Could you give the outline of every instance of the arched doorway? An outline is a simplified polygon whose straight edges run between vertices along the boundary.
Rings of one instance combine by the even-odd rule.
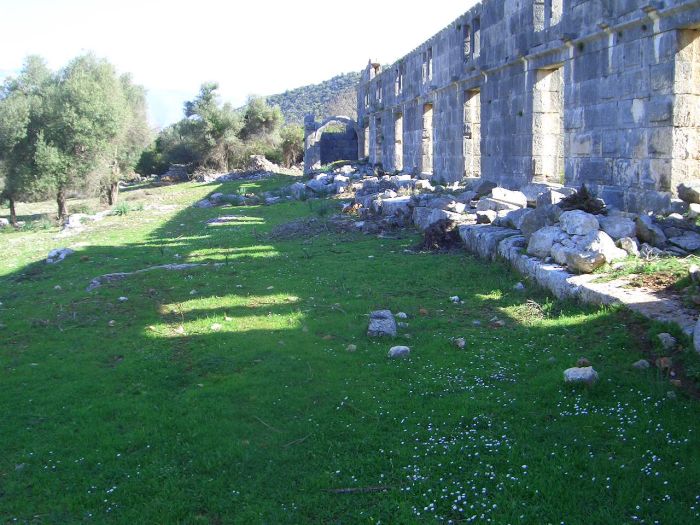
[[[305,172],[309,172],[323,165],[342,160],[357,161],[359,157],[360,132],[357,123],[351,118],[344,116],[335,116],[324,120],[319,126],[313,121],[306,120],[305,125],[306,132],[305,153]]]

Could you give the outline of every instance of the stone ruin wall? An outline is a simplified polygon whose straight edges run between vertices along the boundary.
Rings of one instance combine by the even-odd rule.
[[[405,172],[452,183],[466,177],[487,179],[514,190],[530,182],[559,183],[577,187],[584,183],[609,204],[627,211],[672,210],[678,184],[700,176],[700,0],[672,0],[647,2],[635,0],[484,0],[422,45],[386,69],[370,61],[358,87],[359,156],[389,172]]]

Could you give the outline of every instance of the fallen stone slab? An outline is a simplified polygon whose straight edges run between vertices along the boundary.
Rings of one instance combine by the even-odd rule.
[[[371,312],[367,335],[370,337],[395,337],[397,334],[397,327],[395,319],[391,311],[389,310],[379,310]]]
[[[106,284],[120,281],[134,275],[155,271],[182,271],[196,268],[209,267],[218,267],[223,266],[223,263],[184,263],[182,264],[170,264],[154,266],[130,272],[121,272],[103,275],[92,279],[86,290],[90,292]]]
[[[688,252],[693,252],[700,249],[700,234],[689,231],[685,231],[681,236],[671,237],[668,241],[675,246],[679,247]]]
[[[411,198],[407,196],[405,197],[398,197],[383,199],[381,209],[383,215],[388,216],[398,215],[399,214],[407,216],[411,214],[410,206]]]
[[[47,256],[46,263],[49,264],[54,264],[58,263],[62,261],[67,257],[76,252],[68,248],[62,248],[60,249],[55,249],[50,251]]]
[[[464,225],[459,228],[459,234],[468,251],[476,254],[485,259],[494,259],[498,252],[498,246],[500,242],[509,237],[515,236],[520,233],[516,230],[488,225],[484,226],[480,225]]]
[[[517,191],[512,191],[501,187],[497,187],[492,190],[492,198],[498,201],[503,202],[522,208],[527,207],[527,198],[524,193]]]
[[[238,216],[220,216],[222,217],[213,218],[206,221],[206,224],[214,225],[221,224],[225,224],[238,221],[242,218]]]

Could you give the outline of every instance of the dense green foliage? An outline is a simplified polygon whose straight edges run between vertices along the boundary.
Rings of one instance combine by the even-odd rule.
[[[313,114],[320,118],[337,115],[344,115],[356,119],[356,89],[360,79],[360,73],[353,72],[339,75],[319,84],[309,85],[287,91],[283,93],[267,97],[268,104],[279,106],[286,122],[296,124],[303,125],[305,115],[309,113]]]
[[[299,154],[303,152],[303,129],[298,126],[283,126],[284,119],[279,107],[269,105],[264,98],[251,97],[244,108],[235,109],[228,103],[222,103],[217,93],[218,83],[207,83],[202,85],[196,99],[184,103],[184,118],[162,130],[151,147],[144,152],[136,168],[138,172],[146,175],[154,173],[163,174],[170,164],[186,164],[191,171],[199,169],[221,172],[244,167],[252,154],[262,154],[275,162],[290,165],[299,161]]]
[[[691,342],[675,327],[652,324],[615,309],[558,302],[528,283],[524,292],[512,289],[520,277],[500,262],[481,262],[463,254],[404,253],[419,239],[403,231],[384,239],[353,232],[325,233],[325,228],[291,238],[269,235],[273,228],[310,215],[316,219],[333,200],[228,209],[195,209],[190,204],[212,193],[260,193],[295,181],[287,176],[250,183],[188,184],[157,188],[130,188],[121,197],[131,205],[127,214],[108,217],[72,239],[77,252],[58,265],[44,264],[47,250],[64,246],[54,230],[0,233],[5,250],[0,261],[0,444],[0,523],[211,524],[376,524],[452,523],[610,525],[642,523],[691,524],[700,520],[700,404],[674,387],[659,369],[633,370],[629,364],[650,354],[665,355],[655,334],[671,330],[697,364]],[[382,307],[409,315],[396,340],[367,338],[368,313]],[[151,271],[86,292],[93,277],[175,262],[222,264],[177,272]],[[602,378],[594,388],[571,388],[563,383],[562,372],[585,355]],[[406,344],[413,348],[409,359],[394,362],[386,358],[390,345]],[[205,222],[221,215],[234,215],[235,222],[213,227]],[[24,216],[41,211],[40,204],[19,206]],[[449,340],[463,336],[467,346],[460,350]],[[138,203],[170,207],[170,211],[152,210]],[[506,322],[502,329],[488,322],[495,317]]]
[[[102,189],[111,204],[116,198],[118,180],[131,172],[149,138],[144,89],[132,83],[128,74],[119,77],[111,64],[88,54],[74,59],[58,73],[51,72],[40,57],[29,57],[18,77],[6,80],[0,92],[0,171],[3,180],[2,197],[10,202],[11,208],[18,199],[34,199],[50,196],[56,197],[59,218],[67,216],[66,200],[69,190]]]

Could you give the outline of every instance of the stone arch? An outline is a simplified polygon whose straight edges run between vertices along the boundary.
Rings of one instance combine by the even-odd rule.
[[[309,173],[321,166],[321,146],[322,136],[325,130],[333,123],[339,123],[345,125],[347,129],[352,129],[355,136],[355,140],[357,145],[355,149],[355,158],[347,159],[336,159],[339,160],[356,160],[360,158],[360,146],[363,136],[359,127],[356,121],[349,117],[341,115],[329,117],[319,124],[315,120],[314,116],[308,115],[305,121],[305,156],[304,154],[305,173]]]

